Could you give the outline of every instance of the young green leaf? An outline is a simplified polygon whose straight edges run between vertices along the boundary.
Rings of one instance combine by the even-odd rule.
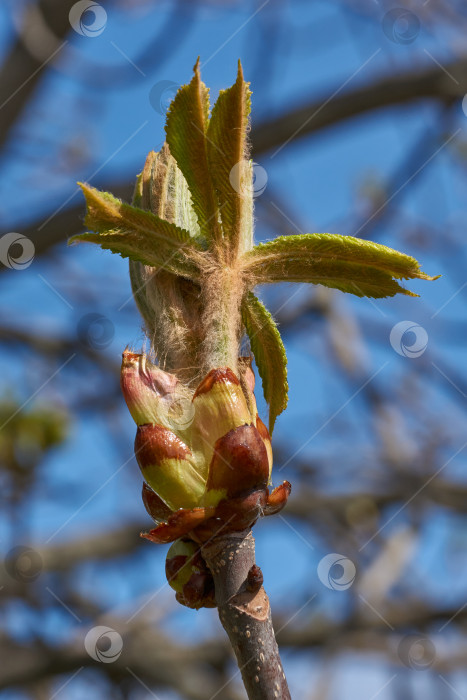
[[[249,337],[251,346],[262,382],[264,395],[269,405],[269,431],[272,435],[276,417],[286,408],[288,399],[287,367],[287,358],[280,334],[271,314],[252,292],[248,292],[242,303],[242,319]]]
[[[124,203],[112,195],[81,184],[88,208],[85,220],[86,225],[97,233],[86,233],[72,237],[68,242],[92,242],[121,255],[155,267],[159,267],[191,279],[197,278],[198,272],[196,265],[187,259],[185,252],[189,247],[196,245],[188,232],[151,213]]]
[[[191,372],[193,364],[186,359],[197,352],[197,347],[203,340],[198,328],[200,315],[199,288],[195,282],[161,268],[142,264],[130,258],[129,265],[130,281],[135,302],[144,320],[145,332],[151,340],[156,356],[164,358],[164,365],[169,371],[178,369],[180,377],[192,378]],[[199,229],[186,182],[169,151],[168,144],[164,145],[159,153],[152,152],[148,155],[143,171],[137,180],[133,202],[138,201],[138,206],[149,210],[167,220],[189,230],[198,243],[204,243],[199,236]]]
[[[199,58],[194,68],[194,76],[190,83],[180,88],[170,106],[165,127],[167,140],[170,150],[186,180],[192,196],[193,206],[197,216],[200,229],[204,236],[209,240],[211,234],[214,239],[219,240],[220,236],[218,217],[218,210],[207,159],[207,144],[206,133],[208,128],[209,114],[209,91],[200,79]]]
[[[128,258],[152,267],[159,267],[172,273],[191,280],[198,280],[199,271],[196,265],[186,258],[181,251],[174,246],[159,242],[156,235],[151,238],[151,234],[138,234],[128,229],[119,229],[101,233],[89,232],[74,236],[69,239],[69,244],[85,242],[96,243],[103,249],[109,250],[113,253],[120,254],[122,258]]]
[[[377,298],[391,296],[400,293],[412,296],[417,296],[399,285],[393,278],[406,279],[418,278],[430,280],[437,279],[421,272],[419,264],[414,258],[382,245],[348,236],[324,233],[282,236],[267,243],[258,245],[245,256],[246,272],[250,272],[256,283],[261,283],[285,281],[292,282],[306,282],[324,285],[357,295]]]
[[[239,248],[240,240],[245,231],[251,229],[245,220],[247,216],[251,216],[251,206],[248,201],[252,196],[252,183],[245,180],[251,175],[251,169],[247,167],[247,139],[248,119],[251,107],[249,84],[244,82],[241,64],[239,60],[237,79],[233,86],[226,90],[221,91],[212,112],[207,134],[208,139],[207,150],[208,161],[213,182],[217,193],[224,234],[230,240],[232,249],[235,253]],[[248,244],[242,248],[249,248]]]
[[[165,220],[189,232],[192,238],[198,238],[200,234],[196,214],[193,208],[191,197],[187,183],[175,160],[170,152],[168,144],[164,143],[159,152],[150,152],[147,157],[143,171],[139,177],[140,181],[137,185],[136,196],[139,196],[139,204],[132,203],[142,209],[150,211]]]
[[[144,274],[145,267],[138,262],[130,259],[129,269],[130,283],[134,299],[138,309],[144,321],[148,334],[152,337],[154,326],[154,310],[148,300],[146,290],[147,280]]]
[[[82,183],[78,183],[83,191],[86,200],[87,208],[85,223],[91,230],[101,233],[105,233],[112,229],[130,229],[136,232],[154,234],[160,239],[172,244],[181,243],[193,243],[188,231],[150,212],[125,203],[109,193],[103,192]]]

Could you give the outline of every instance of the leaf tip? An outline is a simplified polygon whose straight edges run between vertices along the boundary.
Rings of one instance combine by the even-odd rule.
[[[86,236],[90,234],[83,233],[85,234],[76,234],[67,239],[67,246],[71,246],[76,245],[83,242],[86,242]]]
[[[86,200],[88,201],[89,197],[93,197],[93,193],[97,192],[96,188],[94,188],[90,185],[84,182],[78,181],[77,184],[81,190]]]
[[[425,279],[429,281],[434,281],[442,277],[441,273],[435,276],[430,276],[424,273],[422,279]]]

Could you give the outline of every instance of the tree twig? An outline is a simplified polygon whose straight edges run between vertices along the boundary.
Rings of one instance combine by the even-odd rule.
[[[269,600],[262,585],[262,573],[255,563],[255,544],[251,529],[241,532],[235,532],[217,537],[202,548],[203,556],[214,576],[216,600],[220,620],[229,637],[233,649],[236,655],[238,664],[248,696],[250,700],[271,700],[275,698],[290,700],[290,695],[282,665],[272,623]]]

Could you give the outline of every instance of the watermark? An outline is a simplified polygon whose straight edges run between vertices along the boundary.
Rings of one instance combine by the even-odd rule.
[[[155,84],[151,89],[149,95],[149,101],[153,109],[159,114],[165,116],[171,103],[181,85],[169,80],[163,80]]]
[[[16,232],[9,232],[0,237],[0,262],[6,267],[17,270],[25,269],[30,266],[34,258],[35,252],[35,247],[33,242],[25,236]]]
[[[107,14],[104,8],[99,3],[89,0],[80,0],[71,7],[69,14],[69,21],[71,26],[75,32],[83,36],[90,37],[96,37],[103,33],[105,29],[107,21]]]
[[[420,20],[413,12],[401,7],[396,7],[387,12],[384,16],[382,22],[382,29],[387,38],[394,43],[398,44],[407,45],[413,43],[417,37],[420,31]]]
[[[436,656],[436,650],[432,641],[427,637],[423,635],[417,635],[413,634],[405,637],[401,640],[398,646],[398,655],[403,664],[409,668],[415,670],[426,670],[431,667],[435,660]]]
[[[465,116],[467,116],[467,94],[466,94],[463,99],[462,102],[462,109]]]
[[[233,166],[229,174],[230,183],[234,190],[243,196],[249,195],[255,197],[262,195],[266,188],[268,179],[266,170],[257,163],[243,160]]]
[[[41,573],[43,568],[43,561],[41,555],[33,548],[26,546],[16,546],[7,553],[4,562],[5,568],[8,574],[15,580],[21,583],[30,583],[35,581]]]
[[[111,320],[102,314],[95,312],[84,315],[79,321],[77,325],[77,336],[82,345],[93,350],[101,350],[109,346],[113,339],[115,334],[115,327]]]
[[[174,393],[169,396],[169,407],[167,415],[168,420],[171,426],[174,431],[181,430],[188,428],[194,420],[195,412],[195,407],[193,403],[192,398],[188,396],[181,391],[176,389]]]
[[[393,349],[401,356],[413,359],[421,356],[426,350],[428,343],[428,335],[425,329],[418,324],[412,321],[401,321],[392,328],[390,334],[390,343]]]
[[[317,571],[318,577],[323,585],[332,590],[345,590],[351,587],[356,577],[356,568],[354,563],[346,557],[337,553],[331,553],[322,558],[318,565]]]
[[[90,657],[99,662],[104,663],[112,663],[118,660],[123,650],[123,640],[120,634],[112,628],[104,626],[97,626],[90,629],[86,635],[84,642],[85,648]]]

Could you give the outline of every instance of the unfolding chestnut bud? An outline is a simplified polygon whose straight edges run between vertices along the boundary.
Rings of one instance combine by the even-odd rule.
[[[188,539],[180,539],[173,543],[167,554],[166,563],[166,574],[169,585],[175,590],[177,601],[188,607],[196,609],[203,607],[215,607],[214,590],[214,582],[211,574],[201,554],[199,545]]]
[[[131,414],[138,426],[135,444],[135,454],[145,480],[154,494],[172,511],[215,506],[224,499],[233,497],[254,488],[265,488],[270,480],[272,461],[270,438],[266,428],[258,416],[254,394],[254,377],[248,358],[240,358],[238,376],[228,367],[212,369],[194,391],[180,382],[176,377],[158,368],[145,357],[126,350],[123,354],[121,381],[122,389]],[[159,520],[160,505],[149,492],[144,492],[146,507],[150,497],[157,512],[153,519]]]

